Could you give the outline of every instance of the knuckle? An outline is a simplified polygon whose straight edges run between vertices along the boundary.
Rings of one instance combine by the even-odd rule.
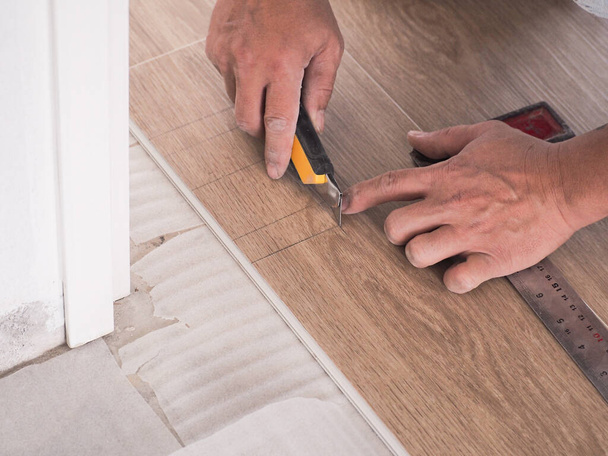
[[[251,134],[255,133],[257,131],[257,127],[254,122],[250,119],[245,118],[237,115],[236,120],[237,127],[242,131],[247,132],[245,133]]]
[[[255,54],[252,49],[248,46],[242,44],[238,44],[233,47],[232,51],[236,64],[238,68],[245,71],[253,67],[256,61]]]
[[[428,263],[425,258],[426,254],[426,249],[424,244],[415,238],[406,244],[405,251],[405,255],[408,260],[414,267],[419,268],[424,268],[428,266]]]
[[[284,116],[276,115],[266,115],[264,118],[264,122],[265,128],[267,132],[276,133],[282,133],[286,131],[290,124],[290,119]]]
[[[212,61],[214,60],[213,57],[214,57],[213,50],[213,45],[214,41],[212,36],[213,35],[209,34],[206,39],[205,44],[205,53],[208,59]]]
[[[453,157],[445,161],[442,167],[443,170],[446,175],[451,176],[455,173],[457,173],[461,170],[461,166],[458,162],[458,160],[453,159],[457,157]]]
[[[450,195],[447,201],[447,205],[448,205],[456,211],[460,211],[468,208],[467,198],[467,194],[463,191],[456,191]]]
[[[343,36],[341,32],[339,32],[338,35],[338,42],[340,54],[340,58],[343,54],[345,49],[345,42]]]
[[[489,120],[482,123],[482,125],[483,125],[489,129],[493,129],[502,128],[505,126],[505,123],[497,120]]]
[[[266,151],[266,158],[272,161],[274,161],[282,156],[281,155],[274,147],[268,147]]]
[[[338,34],[331,41],[329,45],[330,54],[331,54],[335,61],[339,62],[343,55],[345,47],[343,36],[339,31]]]
[[[268,63],[267,66],[271,79],[275,81],[296,81],[301,82],[303,77],[304,68],[297,65],[287,58],[275,58]]]
[[[496,134],[497,133],[504,131],[511,128],[508,125],[501,121],[495,120],[489,120],[476,125],[476,131],[478,136],[480,136],[487,132],[492,132]]]
[[[463,181],[463,184],[458,184],[470,189],[478,186],[471,183],[483,183],[482,176],[485,172],[475,162],[475,158],[465,154],[461,153],[445,161],[443,171],[446,175],[442,176],[446,179],[450,179],[453,182],[458,182]]]
[[[440,137],[445,138],[450,138],[455,134],[456,130],[457,129],[453,126],[450,126],[442,129],[438,132]]]
[[[230,59],[228,55],[224,53],[217,53],[211,56],[210,59],[214,65],[222,75],[228,74],[230,67]]]
[[[399,182],[399,174],[394,170],[388,172],[381,176],[380,180],[378,182],[379,189],[381,193],[387,194],[391,194],[398,188]]]
[[[206,41],[205,46],[205,53],[209,59],[220,72],[224,73],[229,66],[230,58],[223,44],[224,40],[217,38],[217,39],[210,34]]]
[[[272,145],[267,146],[265,153],[265,157],[267,161],[278,164],[282,164],[286,163],[289,159],[290,153],[289,155],[290,150],[283,150],[279,147]]]

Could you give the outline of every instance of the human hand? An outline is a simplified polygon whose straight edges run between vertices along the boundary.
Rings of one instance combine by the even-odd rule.
[[[295,1],[273,0],[218,0],[212,15],[206,46],[206,54],[223,76],[227,93],[235,104],[235,116],[239,128],[256,137],[265,137],[265,158],[268,175],[272,178],[281,178],[289,164],[299,110],[300,97],[317,130],[322,131],[324,127],[324,113],[332,92],[337,71],[343,51],[343,40],[328,0],[299,0]]]
[[[454,256],[464,257],[465,261],[454,264],[445,272],[444,283],[451,292],[466,293],[489,279],[510,274],[535,264],[560,246],[579,228],[590,222],[577,217],[566,197],[572,186],[565,171],[565,144],[551,144],[534,138],[497,121],[491,121],[469,126],[459,126],[429,133],[410,132],[407,137],[412,146],[427,157],[438,159],[452,157],[447,160],[428,167],[393,171],[353,186],[345,194],[342,213],[353,214],[387,201],[418,201],[389,213],[385,223],[385,232],[390,242],[400,245],[406,244],[405,254],[413,266],[423,268]]]

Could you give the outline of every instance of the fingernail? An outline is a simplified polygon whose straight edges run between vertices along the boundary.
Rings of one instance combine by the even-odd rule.
[[[342,212],[345,213],[349,206],[351,201],[350,194],[347,192],[343,194],[342,201]]]
[[[317,112],[316,117],[316,128],[318,133],[322,133],[324,129],[325,115],[325,110],[321,110]]]
[[[273,179],[278,179],[282,176],[281,175],[278,168],[276,164],[272,163],[268,163],[267,166],[267,172],[269,177]]]
[[[421,137],[425,135],[426,133],[422,131],[414,130],[408,132],[408,136],[417,137]]]

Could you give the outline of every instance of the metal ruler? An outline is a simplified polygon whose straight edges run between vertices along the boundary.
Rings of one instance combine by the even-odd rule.
[[[557,267],[546,259],[536,265],[507,277],[545,325],[596,388],[608,403],[608,328],[567,282]]]

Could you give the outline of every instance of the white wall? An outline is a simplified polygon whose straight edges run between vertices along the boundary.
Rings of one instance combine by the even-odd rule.
[[[56,166],[52,80],[50,0],[10,0],[3,3],[0,19],[0,372],[22,362],[37,356],[65,341],[62,291],[58,242]]]

